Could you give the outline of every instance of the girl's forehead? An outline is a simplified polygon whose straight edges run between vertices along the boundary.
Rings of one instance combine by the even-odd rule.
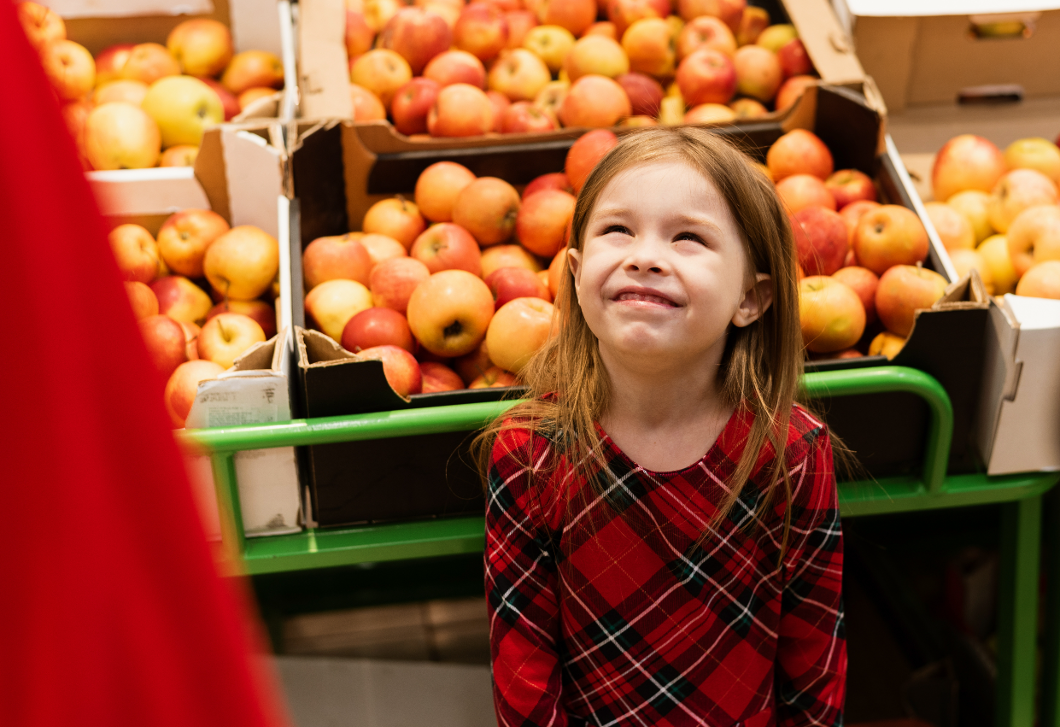
[[[702,199],[703,202],[714,202],[720,199],[721,195],[712,179],[701,170],[689,163],[679,159],[663,159],[643,162],[627,167],[616,174],[601,191],[597,204],[608,199],[620,199],[636,202],[648,202],[648,197],[655,197],[644,193],[666,191],[666,197],[675,201],[680,198]]]

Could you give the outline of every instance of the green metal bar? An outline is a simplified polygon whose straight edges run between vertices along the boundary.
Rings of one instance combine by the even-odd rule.
[[[812,373],[804,375],[803,386],[808,397],[816,398],[863,394],[905,392],[916,394],[928,404],[931,414],[923,466],[923,485],[931,492],[938,492],[946,476],[950,448],[952,441],[953,411],[949,396],[936,379],[921,371],[905,367],[882,366],[855,370]]]
[[[222,451],[211,454],[211,462],[215,487],[219,504],[219,514],[222,530],[222,542],[231,544],[235,549],[235,555],[244,556],[246,540],[244,529],[235,468],[235,453]]]
[[[1046,629],[1043,658],[1040,725],[1044,727],[1060,727],[1060,491],[1054,491],[1046,499],[1046,525],[1047,589],[1045,608],[1045,625]]]
[[[998,727],[1035,727],[1036,647],[1039,583],[1039,569],[1042,517],[1042,498],[1038,495],[1003,506],[999,594],[998,675],[996,686],[997,699],[995,721]]]
[[[1047,473],[1031,472],[993,477],[982,474],[955,475],[947,477],[938,490],[929,493],[918,478],[890,478],[873,481],[843,482],[838,485],[839,503],[842,516],[852,517],[1001,503],[1041,496],[1060,481],[1060,473]]]

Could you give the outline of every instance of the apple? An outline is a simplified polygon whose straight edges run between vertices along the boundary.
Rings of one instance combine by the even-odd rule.
[[[618,145],[618,137],[612,132],[605,129],[601,129],[588,132],[575,141],[568,152],[565,162],[565,172],[571,185],[578,194],[592,171],[600,160],[604,158],[610,150]]]
[[[685,114],[684,119],[684,124],[709,124],[730,123],[736,120],[736,113],[726,105],[711,103],[696,105]]]
[[[805,75],[798,75],[787,79],[782,84],[777,93],[774,101],[774,105],[777,112],[783,111],[794,105],[802,95],[807,87],[815,85],[818,81],[816,77]]]
[[[407,61],[413,75],[421,75],[425,67],[430,60],[441,53],[447,51],[452,43],[452,31],[446,22],[440,15],[420,7],[405,7],[400,10],[389,20],[377,39],[377,47],[395,51]]]
[[[153,167],[157,162],[161,149],[160,135],[157,124],[142,109],[123,103],[107,103],[92,110],[85,121],[84,136],[85,155],[92,168],[98,170],[133,169]]]
[[[514,10],[506,13],[505,17],[509,30],[508,40],[506,46],[507,49],[512,49],[520,47],[525,47],[524,43],[531,30],[538,26],[536,14],[532,11],[528,10]]]
[[[598,8],[595,0],[539,0],[535,3],[538,20],[543,25],[558,25],[566,29],[574,35],[579,37],[596,19]]]
[[[248,225],[240,225],[233,228],[216,239],[206,250],[203,261],[204,274],[214,288],[227,298],[239,300],[253,300],[268,291],[279,271],[279,245],[276,239],[259,228]]]
[[[963,134],[949,140],[937,153],[932,171],[932,186],[935,200],[944,202],[958,192],[971,189],[991,192],[1007,169],[1003,154],[993,143],[984,138],[969,134]]]
[[[828,276],[809,276],[799,281],[799,301],[800,323],[804,344],[809,351],[817,353],[835,352],[852,347],[862,336],[866,323],[866,313],[857,293],[845,284]]]
[[[368,252],[360,242],[348,235],[320,237],[314,240],[303,250],[303,276],[306,290],[310,290],[319,284],[328,280],[339,279],[353,280],[368,286],[370,273],[372,266]]]
[[[481,275],[481,252],[475,239],[466,229],[454,223],[439,223],[429,228],[417,238],[409,252],[409,256],[424,263],[432,273],[454,269],[466,271],[476,276]]]
[[[221,123],[224,119],[224,109],[218,96],[203,82],[189,76],[172,76],[161,79],[151,85],[141,105],[142,109],[157,123],[161,136],[162,147],[167,147],[184,144],[198,146],[207,127]]]
[[[1060,209],[1055,204],[1028,208],[1014,219],[1007,233],[1007,244],[1013,268],[1018,276],[1022,276],[1034,265],[1049,260],[1060,260]]]
[[[200,78],[201,81],[211,88],[221,101],[225,116],[225,121],[229,121],[241,112],[239,101],[230,91],[217,81],[211,78]]]
[[[671,9],[670,0],[610,0],[607,4],[607,16],[614,26],[617,37],[622,37],[626,30],[638,20],[650,18],[664,19],[669,16]]]
[[[374,234],[351,233],[360,235],[357,239],[367,251],[373,268],[387,260],[407,257],[408,251],[402,243],[386,235]]]
[[[682,99],[691,107],[706,103],[726,104],[735,93],[737,82],[736,70],[732,60],[724,54],[716,50],[705,48],[692,53],[682,60],[676,71],[676,81]]]
[[[118,102],[128,103],[134,106],[140,106],[148,90],[148,86],[142,82],[124,79],[114,80],[97,86],[91,96],[92,104],[101,105],[105,103]]]
[[[75,143],[79,159],[84,170],[87,171],[91,169],[85,151],[84,129],[89,115],[95,106],[89,99],[62,104],[61,113],[68,130]]]
[[[704,48],[717,51],[731,58],[737,50],[737,42],[732,32],[727,25],[718,18],[710,16],[700,16],[689,21],[683,28],[677,37],[676,54],[678,61],[682,60],[696,51]]]
[[[845,169],[834,171],[825,181],[825,185],[835,200],[836,208],[841,210],[849,204],[861,200],[877,201],[877,193],[872,180],[869,176],[856,169]]]
[[[871,324],[876,320],[875,297],[879,279],[877,275],[866,268],[855,266],[847,266],[839,269],[832,274],[832,278],[850,287],[858,296],[865,310],[866,318],[866,324]]]
[[[566,174],[562,172],[556,172],[539,176],[526,185],[522,194],[522,198],[524,203],[528,197],[535,193],[549,189],[563,191],[569,193],[573,193],[573,189]]]
[[[888,268],[898,265],[912,266],[925,260],[929,249],[929,240],[924,226],[913,211],[899,205],[882,205],[863,215],[855,231],[853,243],[856,257],[860,265],[881,276]]]
[[[463,83],[475,86],[481,89],[485,89],[487,76],[485,68],[481,60],[471,53],[457,49],[444,52],[434,57],[427,65],[423,73],[423,77],[434,81],[443,87],[457,83]]]
[[[169,33],[166,43],[167,48],[180,65],[183,73],[192,76],[217,76],[227,67],[233,56],[234,50],[231,32],[226,25],[218,21],[206,18],[194,18],[180,23]]]
[[[389,308],[373,308],[360,311],[347,322],[343,330],[340,342],[343,348],[354,353],[377,346],[390,345],[399,347],[411,353],[415,352],[416,344],[404,314]]]
[[[688,22],[705,15],[720,18],[734,32],[738,28],[746,6],[746,0],[678,0],[676,4],[677,11],[681,18]]]
[[[346,4],[348,9],[360,10],[368,26],[375,33],[381,32],[389,21],[405,4],[399,0],[365,0],[359,3],[355,1],[347,0]]]
[[[989,269],[994,285],[994,295],[1002,295],[1013,292],[1020,277],[1014,269],[1008,247],[1007,238],[1003,235],[993,235],[982,242],[976,249]]]
[[[176,321],[168,316],[155,314],[138,320],[139,328],[153,365],[163,378],[169,378],[179,365],[187,360],[184,331]]]
[[[851,244],[851,254],[853,254],[853,245],[854,233],[861,218],[864,214],[881,206],[878,202],[867,200],[859,200],[848,204],[839,210],[839,214],[843,219],[847,227],[848,233],[848,238]]]
[[[237,99],[241,113],[247,110],[254,104],[262,99],[274,99],[278,93],[275,89],[264,87],[253,87],[242,92]],[[258,109],[259,114],[264,107],[264,105]]]
[[[511,100],[502,93],[492,90],[488,90],[486,95],[491,105],[493,122],[489,131],[495,133],[502,133],[505,114],[512,104]]]
[[[523,48],[505,51],[493,64],[489,72],[487,81],[489,89],[502,93],[512,101],[532,100],[551,79],[550,72],[544,61],[532,52]]]
[[[1006,148],[1003,155],[1008,169],[1017,169],[1024,168],[1039,171],[1056,184],[1060,184],[1060,151],[1054,143],[1041,137],[1020,139],[1015,141]]]
[[[779,61],[774,53],[758,45],[748,45],[738,49],[732,58],[736,74],[738,93],[766,102],[774,98],[784,78]]]
[[[350,71],[350,81],[366,89],[376,95],[385,107],[389,108],[394,96],[412,77],[412,71],[407,61],[395,51],[383,48],[375,48],[362,55],[352,63]]]
[[[464,389],[465,385],[460,376],[450,368],[441,363],[429,361],[420,363],[422,378],[422,386],[421,393],[425,394]]]
[[[377,360],[382,362],[384,374],[389,385],[400,397],[407,399],[410,395],[420,393],[422,386],[422,376],[419,363],[408,350],[392,345],[379,345],[359,351],[356,358],[360,361]]]
[[[515,375],[497,366],[492,366],[487,369],[479,376],[470,382],[468,386],[469,389],[488,388],[503,388],[517,385],[517,379]]]
[[[159,315],[158,301],[152,290],[144,283],[136,281],[130,282],[126,281],[124,284],[135,318],[142,319]]]
[[[509,239],[514,231],[521,204],[518,192],[509,184],[503,180],[493,177],[481,177],[469,184],[459,193],[454,204],[452,214],[453,222],[470,233],[482,247],[500,243]]]
[[[117,264],[124,280],[132,282],[149,283],[158,276],[161,268],[159,250],[156,241],[146,229],[137,224],[122,224],[111,230],[108,239]]]
[[[755,43],[764,29],[769,26],[769,13],[763,8],[748,5],[744,9],[735,33],[737,44],[741,46]]]
[[[520,45],[538,56],[546,65],[550,73],[557,73],[564,65],[565,58],[574,46],[576,41],[575,37],[567,29],[554,25],[538,25],[529,30]]]
[[[560,285],[564,274],[568,269],[567,261],[568,257],[566,248],[558,252],[551,262],[547,270],[547,283],[552,299],[555,300],[558,296]]]
[[[475,350],[483,340],[494,311],[494,300],[488,287],[480,278],[464,270],[445,270],[434,274],[415,289],[408,303],[408,319],[411,330],[422,346],[435,355],[446,357],[462,356]]]
[[[972,250],[975,246],[975,237],[971,226],[965,217],[947,204],[939,202],[929,202],[924,205],[928,218],[931,222],[943,245],[950,252],[961,249]]]
[[[372,92],[356,84],[351,83],[349,87],[353,111],[352,120],[362,122],[386,120],[387,116],[386,110],[379,98]],[[406,84],[397,92],[399,93],[410,85]]]
[[[632,72],[619,75],[615,79],[626,93],[631,105],[631,111],[634,116],[645,116],[654,117],[658,115],[661,102],[665,94],[661,84],[653,78],[643,73]]]
[[[528,101],[519,101],[510,105],[501,118],[501,125],[500,132],[505,133],[535,133],[553,130],[558,127],[558,122],[552,114]]]
[[[798,39],[798,33],[794,26],[790,24],[775,24],[767,27],[761,32],[755,42],[756,45],[769,50],[774,53],[778,53],[780,49],[793,40]]]
[[[984,256],[974,249],[963,248],[950,251],[950,258],[956,272],[958,281],[968,274],[973,268],[977,271],[988,295],[995,295],[995,289],[991,267],[987,262]]]
[[[414,196],[420,212],[427,219],[433,222],[447,222],[452,220],[452,213],[455,202],[461,191],[475,180],[476,176],[464,166],[454,162],[443,161],[432,164],[422,172],[416,182]]]
[[[573,46],[563,62],[563,67],[571,83],[586,75],[599,75],[611,78],[616,78],[630,71],[630,60],[622,46],[615,40],[599,35],[590,35],[579,39]]]
[[[499,308],[490,321],[486,336],[486,341],[491,361],[498,367],[517,374],[522,370],[533,355],[546,344],[553,334],[553,305],[538,297],[523,297],[509,301]]]
[[[994,187],[988,207],[988,215],[991,226],[1000,233],[1005,233],[1019,214],[1029,208],[1042,205],[1056,205],[1058,200],[1057,186],[1047,177],[1034,169],[1016,169],[1004,174]]]
[[[814,68],[803,43],[799,38],[794,38],[776,50],[776,56],[779,63],[783,78],[787,79],[796,76],[805,76],[811,74]]]
[[[372,307],[372,295],[365,286],[355,281],[339,279],[324,282],[313,288],[305,297],[305,310],[314,326],[337,342],[341,341],[343,329],[348,321],[356,314]]]
[[[283,62],[273,53],[259,50],[250,50],[236,54],[228,65],[221,78],[221,83],[232,93],[237,96],[249,88],[258,87],[282,88],[284,84]],[[359,81],[351,78],[355,83]]]
[[[432,136],[455,137],[476,136],[484,134],[491,130],[493,123],[492,103],[482,90],[468,84],[457,83],[442,88],[428,116],[428,130]]]
[[[876,309],[880,320],[889,331],[903,337],[909,336],[914,324],[916,310],[929,309],[945,292],[948,283],[942,275],[917,265],[909,265],[899,264],[892,267],[882,274],[878,284],[876,296]]]
[[[629,68],[634,71],[665,79],[673,76],[676,63],[676,51],[672,29],[668,22],[660,18],[644,18],[633,23],[622,36],[622,47],[629,59]]]
[[[106,83],[122,79],[122,70],[136,44],[126,43],[110,46],[99,52],[95,57],[96,77],[96,83],[97,87]]]
[[[200,360],[212,361],[225,369],[231,368],[235,360],[256,344],[267,340],[260,325],[248,316],[236,313],[221,313],[208,320],[203,326],[197,338],[198,355]],[[184,336],[181,330],[181,345],[184,345]]]
[[[535,273],[541,270],[541,266],[537,259],[523,246],[515,244],[499,245],[488,248],[482,253],[481,262],[483,279],[496,270],[505,267],[522,267]]]
[[[815,175],[822,180],[828,179],[834,169],[833,157],[827,146],[814,133],[804,129],[795,129],[780,137],[770,148],[767,153],[767,165],[774,180],[778,182],[788,176],[802,173]]]
[[[482,342],[471,352],[453,360],[452,365],[465,383],[469,384],[481,376],[494,365],[489,358],[484,336]]]
[[[598,21],[589,26],[583,33],[581,37],[585,37],[591,35],[601,35],[609,38],[613,40],[618,40],[619,36],[614,23],[607,21]],[[599,1],[604,2],[604,0]]]
[[[348,58],[355,58],[370,50],[375,39],[375,32],[368,24],[363,13],[347,8],[346,13],[346,22],[344,40]]]
[[[418,285],[430,277],[431,272],[425,264],[417,259],[405,257],[383,261],[372,269],[369,279],[369,287],[372,293],[373,304],[377,307],[392,309],[402,314],[406,312],[409,297]]]
[[[382,235],[395,239],[407,249],[427,226],[417,205],[399,196],[399,197],[381,200],[372,205],[365,214],[362,223],[362,228],[365,233]]]
[[[166,385],[164,393],[164,403],[174,428],[183,428],[188,414],[197,394],[198,386],[202,381],[213,379],[225,371],[223,367],[211,361],[194,360],[181,363],[170,377]]]
[[[57,13],[47,7],[34,2],[25,1],[15,4],[18,19],[28,40],[33,48],[38,50],[47,42],[66,39],[65,21]]]
[[[235,300],[227,300],[217,304],[206,314],[206,322],[218,315],[225,313],[241,314],[254,320],[261,328],[267,340],[277,334],[277,328],[276,313],[272,305],[262,300],[245,301]]]
[[[964,190],[951,196],[946,203],[962,214],[972,227],[977,245],[995,233],[989,221],[989,207],[990,195],[980,190]]]
[[[849,249],[849,243],[846,225],[840,216],[832,210],[821,207],[807,207],[791,215],[791,223],[796,247],[798,262],[807,276],[831,275],[842,267]]]
[[[421,77],[416,77],[404,84],[396,93],[391,104],[391,112],[395,127],[400,133],[408,135],[427,132],[427,116],[436,99],[441,86],[435,81]]]
[[[490,289],[495,301],[495,310],[498,310],[507,303],[518,298],[537,298],[551,303],[551,297],[547,285],[540,280],[539,274],[522,267],[505,267],[494,270],[484,280]]]
[[[1036,264],[1023,275],[1015,289],[1017,295],[1060,300],[1060,261],[1054,260],[1049,260]]]
[[[198,335],[201,331],[200,327],[194,323],[178,321],[185,335],[185,344],[187,360],[192,361],[199,360],[197,346]]]
[[[632,114],[629,100],[621,86],[612,79],[597,75],[588,75],[580,78],[572,84],[559,109],[558,116],[565,127],[579,127],[604,128],[613,126],[621,119]]]
[[[551,112],[558,117],[559,110],[570,88],[570,83],[567,81],[552,81],[544,87],[534,99],[535,105],[543,109]]]
[[[509,29],[505,13],[492,4],[481,2],[472,2],[462,10],[453,30],[453,45],[458,49],[468,51],[484,63],[497,57],[508,43]]]
[[[49,81],[60,99],[69,101],[80,99],[88,95],[95,83],[95,63],[89,51],[81,45],[73,41],[62,39],[45,42],[39,49],[41,61]]]
[[[518,212],[515,230],[518,238],[524,247],[534,254],[550,258],[566,245],[576,201],[575,197],[567,192],[556,190],[544,190],[530,197]]]
[[[180,75],[180,65],[164,46],[157,43],[142,43],[134,46],[130,49],[124,64],[121,68],[120,73],[121,78],[141,81],[149,86],[158,80],[166,77]]]
[[[163,224],[159,231],[157,247],[159,253],[169,269],[178,274],[191,278],[201,278],[203,274],[203,259],[208,248],[217,238],[229,231],[230,227],[223,217],[209,210],[187,209],[170,216]]]
[[[156,279],[150,283],[150,287],[158,300],[160,314],[168,316],[178,321],[197,323],[205,319],[206,314],[212,306],[212,302],[208,294],[185,277],[176,275],[168,275]]]
[[[907,339],[887,331],[884,331],[875,336],[870,343],[868,356],[884,356],[889,359],[893,359],[901,351],[905,344]]]
[[[813,206],[824,207],[835,212],[837,206],[836,201],[832,194],[823,182],[818,177],[807,174],[795,174],[784,178],[776,184],[777,193],[783,203],[792,214],[802,209]]]

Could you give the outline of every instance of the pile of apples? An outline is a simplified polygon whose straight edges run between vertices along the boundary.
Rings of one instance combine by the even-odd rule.
[[[865,354],[893,356],[902,348],[913,326],[915,310],[928,308],[943,295],[948,284],[944,276],[922,267],[929,250],[929,237],[917,214],[902,206],[879,203],[872,179],[855,169],[834,171],[833,155],[823,141],[810,131],[797,129],[780,137],[768,150],[764,172],[774,180],[779,197],[787,209],[795,239],[799,270],[800,320],[805,347],[812,358],[854,358]]]
[[[273,94],[283,86],[283,63],[272,53],[254,50],[234,54],[231,31],[222,23],[208,19],[193,19],[181,23],[170,32],[165,46],[156,43],[122,44],[103,49],[95,59],[84,46],[66,38],[65,23],[57,13],[35,2],[20,2],[17,11],[27,37],[40,54],[43,67],[61,103],[65,121],[75,139],[85,170],[108,170],[193,165],[205,128],[231,118],[255,101]]]
[[[989,292],[999,295],[1014,292],[1019,295],[1060,299],[1060,208],[1057,203],[1060,180],[1060,150],[1054,143],[1042,138],[1019,139],[1002,151],[987,139],[972,135],[960,135],[948,141],[937,154],[932,173],[934,201],[925,205],[930,218],[958,271],[962,274],[972,268],[978,270]]]
[[[768,13],[741,0],[480,0],[418,0],[409,8],[399,0],[347,0],[346,45],[350,66],[354,121],[391,120],[397,131],[410,136],[466,137],[492,133],[542,132],[563,127],[597,127],[725,123],[744,118],[756,118],[789,107],[815,79],[813,65],[793,25],[771,24]]]
[[[133,224],[122,224],[110,231],[109,240],[142,335],[155,368],[166,380],[165,405],[175,428],[183,427],[200,381],[211,379],[226,369],[250,347],[276,335],[276,315],[271,301],[278,295],[279,247],[276,239],[255,226],[230,227],[223,217],[209,210],[187,209],[166,219],[155,238],[146,228]]]
[[[461,164],[445,161],[428,166],[417,179],[413,201],[398,197],[379,201],[367,211],[359,232],[313,240],[302,252],[308,322],[363,360],[381,359],[387,380],[398,395],[512,385],[531,356],[555,334],[552,302],[558,291],[576,195],[594,166],[619,141],[613,132],[601,129],[588,132],[571,145],[563,171],[537,177],[520,192],[502,179],[476,176]]]

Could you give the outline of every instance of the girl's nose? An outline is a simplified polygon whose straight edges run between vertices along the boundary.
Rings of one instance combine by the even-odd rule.
[[[638,238],[629,251],[625,266],[628,271],[648,272],[663,274],[668,273],[670,268],[666,258],[666,252],[669,246],[663,241],[655,236],[644,236]]]

